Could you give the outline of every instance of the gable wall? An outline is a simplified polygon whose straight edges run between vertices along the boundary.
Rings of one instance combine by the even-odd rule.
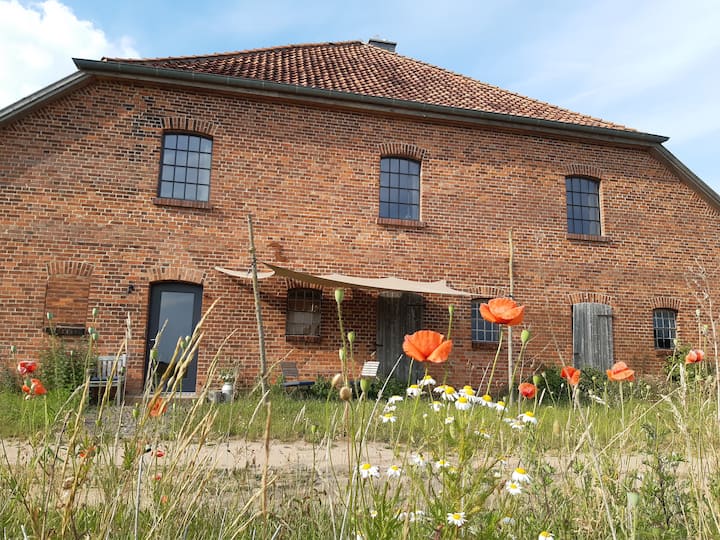
[[[131,390],[140,388],[150,282],[166,277],[203,283],[203,309],[217,300],[200,361],[200,379],[214,352],[231,329],[237,329],[221,356],[223,363],[240,362],[244,381],[250,384],[257,371],[257,343],[251,288],[213,270],[215,265],[242,270],[249,266],[246,214],[253,214],[258,257],[312,273],[338,272],[373,277],[392,275],[421,280],[447,279],[452,287],[470,291],[507,286],[508,231],[512,226],[515,248],[515,298],[527,306],[527,322],[535,336],[524,367],[565,363],[572,359],[571,306],[578,294],[591,293],[613,305],[616,358],[644,371],[658,371],[659,361],[653,348],[652,311],[659,296],[680,300],[679,324],[681,340],[691,342],[696,336],[693,266],[698,262],[711,272],[710,284],[718,282],[718,215],[644,151],[385,117],[100,80],[0,130],[0,264],[4,285],[0,294],[0,344],[17,344],[22,357],[35,355],[43,343],[44,305],[49,263],[77,260],[93,267],[87,310],[100,307],[100,346],[113,351],[122,335],[127,312],[135,325],[130,360]],[[155,205],[163,123],[182,118],[205,122],[214,142],[209,210]],[[285,282],[276,278],[261,285],[270,362],[289,355],[306,375],[336,371],[338,334],[332,290],[324,292],[322,338],[319,343],[287,342],[284,336]],[[422,229],[376,224],[380,155],[388,144],[411,145],[422,151]],[[579,171],[593,171],[600,175],[605,242],[567,239],[564,177]],[[470,301],[458,300],[454,331],[455,351],[449,368],[456,383],[478,383],[496,348],[470,346]],[[352,290],[346,297],[346,327],[357,330],[359,363],[375,348],[374,294]],[[425,327],[445,332],[447,298],[428,298]]]

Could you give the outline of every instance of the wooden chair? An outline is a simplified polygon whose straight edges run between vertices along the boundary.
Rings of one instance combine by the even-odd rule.
[[[312,380],[300,380],[297,364],[294,362],[280,362],[283,380],[282,386],[288,391],[299,389],[308,389],[316,383]]]
[[[117,406],[124,400],[124,396],[126,377],[126,368],[127,356],[124,354],[119,356],[111,355],[98,357],[96,373],[90,375],[89,387],[102,389],[107,388],[109,389],[116,388],[115,399]]]

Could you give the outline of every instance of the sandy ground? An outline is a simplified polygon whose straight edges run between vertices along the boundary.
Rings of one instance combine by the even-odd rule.
[[[207,444],[198,449],[197,445],[190,445],[180,449],[175,441],[161,442],[156,446],[164,451],[168,460],[176,458],[183,462],[193,462],[221,469],[250,468],[264,466],[266,455],[264,443],[260,441],[248,441],[241,439],[235,439],[224,442]],[[287,469],[305,469],[314,468],[319,473],[325,473],[331,470],[345,470],[348,465],[348,445],[342,441],[329,444],[315,445],[302,441],[288,442],[270,441],[267,457],[269,467],[276,470]],[[34,452],[29,442],[11,440],[3,442],[4,452],[0,451],[0,459],[3,452],[11,464],[26,462]],[[363,459],[380,467],[387,466],[393,462],[393,452],[387,444],[371,443],[364,448]],[[123,448],[121,444],[119,448],[108,448],[109,454],[113,456],[117,464],[121,464]],[[58,453],[63,459],[65,449],[61,447]]]

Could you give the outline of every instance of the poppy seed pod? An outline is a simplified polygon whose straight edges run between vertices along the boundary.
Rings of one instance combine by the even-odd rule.
[[[338,350],[339,355],[339,359],[342,361],[340,362],[344,362],[346,358],[346,351],[344,347],[343,347]]]
[[[339,289],[335,289],[335,299],[337,304],[341,304],[343,302],[344,298],[344,289],[338,288]]]
[[[11,345],[10,348],[10,354],[15,354],[17,350],[15,345]]]
[[[349,401],[350,400],[352,396],[352,392],[351,388],[347,386],[343,386],[340,390],[339,392],[339,396],[341,400],[345,401]]]
[[[448,311],[451,317],[454,314],[455,308],[454,304],[449,304],[448,309]]]
[[[352,344],[355,342],[356,335],[354,331],[350,331],[349,333],[348,331],[347,338],[349,343]]]
[[[92,311],[92,317],[95,318],[98,316],[99,312],[99,308],[95,307],[94,307]]]
[[[360,380],[360,387],[363,393],[367,393],[369,391],[370,387],[370,380],[364,378]]]
[[[336,373],[333,377],[331,381],[331,386],[334,388],[339,389],[342,385],[343,381],[343,377],[341,373]]]
[[[524,346],[525,343],[526,345],[529,340],[531,336],[530,331],[526,329],[523,329],[521,333],[521,342]]]

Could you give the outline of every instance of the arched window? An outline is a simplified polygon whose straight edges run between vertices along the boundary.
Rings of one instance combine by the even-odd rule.
[[[163,137],[163,144],[158,192],[158,197],[205,202],[209,201],[210,175],[212,156],[212,139],[198,135],[182,133],[165,133]]]
[[[599,181],[587,178],[571,176],[566,178],[567,210],[567,219],[568,233],[601,236],[601,219],[600,212]]]
[[[653,310],[653,320],[654,342],[656,349],[674,349],[674,340],[677,338],[676,323],[677,311],[670,309],[663,308]]]
[[[379,218],[410,220],[420,220],[420,162],[409,159],[397,157],[382,157],[380,171],[380,207]]]

